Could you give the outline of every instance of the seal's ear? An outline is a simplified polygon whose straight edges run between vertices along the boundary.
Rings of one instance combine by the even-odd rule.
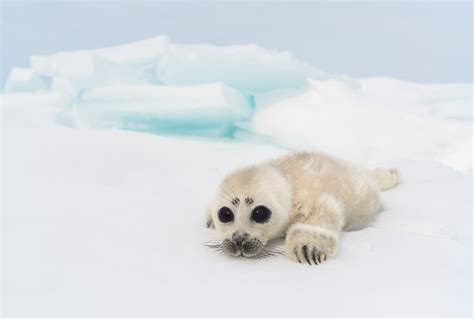
[[[212,204],[209,204],[206,213],[206,227],[209,228],[215,228],[214,223],[212,217]]]

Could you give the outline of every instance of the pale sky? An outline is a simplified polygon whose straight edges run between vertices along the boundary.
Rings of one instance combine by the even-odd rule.
[[[252,42],[265,47],[291,51],[297,57],[330,73],[345,74],[355,77],[378,76],[388,76],[422,82],[472,82],[472,5],[471,1],[459,2],[420,2],[416,3],[400,2],[384,3],[376,2],[356,3],[352,2],[270,3],[220,3],[212,2],[190,3],[175,3],[128,1],[112,3],[76,2],[72,3],[56,2],[2,2],[1,20],[2,34],[1,41],[2,55],[1,86],[12,66],[27,66],[29,56],[33,54],[46,54],[61,50],[69,50],[110,46],[164,34],[168,35],[174,42],[204,42],[216,44],[238,44]]]

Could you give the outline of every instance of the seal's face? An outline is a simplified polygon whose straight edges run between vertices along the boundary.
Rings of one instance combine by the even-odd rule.
[[[220,186],[215,200],[211,207],[210,216],[215,227],[219,234],[224,238],[221,247],[228,255],[235,256],[254,257],[260,254],[269,240],[282,236],[289,224],[289,213],[291,206],[291,189],[288,183],[275,168],[268,166],[247,168],[236,172],[226,177]]]
[[[223,242],[222,247],[227,253],[233,256],[238,256],[242,255],[246,257],[252,257],[258,255],[264,247],[268,239],[264,235],[264,224],[269,223],[272,215],[271,210],[264,205],[251,206],[253,199],[247,196],[244,203],[249,203],[247,207],[239,207],[240,201],[238,197],[233,200],[237,205],[229,207],[227,206],[222,206],[217,213],[218,226],[222,233],[227,234]]]

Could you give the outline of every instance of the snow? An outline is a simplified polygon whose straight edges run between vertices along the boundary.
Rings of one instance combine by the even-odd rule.
[[[32,58],[32,69],[9,78],[19,83],[40,76],[51,83],[45,92],[32,85],[27,92],[7,90],[1,95],[3,146],[3,204],[2,215],[3,283],[3,314],[31,316],[76,315],[88,316],[221,315],[420,316],[469,316],[472,304],[472,155],[472,84],[421,84],[386,78],[355,79],[325,74],[295,59],[291,55],[250,45],[220,47],[203,44],[174,44],[164,36],[117,47],[60,53]],[[295,264],[282,255],[256,261],[220,256],[202,244],[218,235],[205,227],[204,212],[221,178],[232,169],[303,149],[317,149],[369,166],[398,167],[402,173],[402,185],[383,194],[385,209],[369,228],[344,234],[340,250],[335,259],[317,267]],[[272,245],[283,246],[281,239]]]
[[[4,313],[12,315],[148,315],[378,315],[419,316],[468,315],[471,308],[471,210],[471,178],[434,163],[421,161],[391,161],[378,164],[399,167],[403,174],[403,183],[393,190],[383,193],[386,208],[371,227],[364,230],[344,234],[340,251],[335,259],[317,267],[296,264],[281,256],[256,261],[227,258],[203,246],[203,242],[217,237],[214,231],[205,229],[204,211],[221,177],[230,169],[280,155],[285,152],[269,145],[166,137],[133,132],[80,130],[56,126],[37,128],[14,125],[5,129],[4,160],[5,169],[4,236]]]
[[[447,85],[414,84],[391,79],[332,79],[330,80],[312,80],[309,87],[297,91],[273,92],[256,97],[257,111],[248,127],[256,133],[270,137],[282,145],[295,148],[308,147],[321,150],[364,163],[393,158],[431,159],[465,172],[472,172],[471,152],[472,120],[472,94],[473,86],[469,84]]]

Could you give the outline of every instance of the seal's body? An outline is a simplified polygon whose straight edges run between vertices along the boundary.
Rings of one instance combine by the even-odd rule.
[[[330,257],[334,256],[338,246],[341,231],[357,230],[366,227],[382,208],[379,192],[396,186],[399,182],[399,174],[397,170],[374,169],[370,170],[357,167],[347,162],[335,159],[320,153],[299,153],[290,155],[255,166],[247,167],[234,172],[225,177],[218,190],[218,195],[210,206],[208,214],[208,225],[214,227],[225,238],[222,244],[224,251],[234,256],[242,255],[248,257],[259,256],[268,241],[275,238],[286,236],[286,253],[289,258],[296,261],[306,261],[311,264],[318,264]]]

